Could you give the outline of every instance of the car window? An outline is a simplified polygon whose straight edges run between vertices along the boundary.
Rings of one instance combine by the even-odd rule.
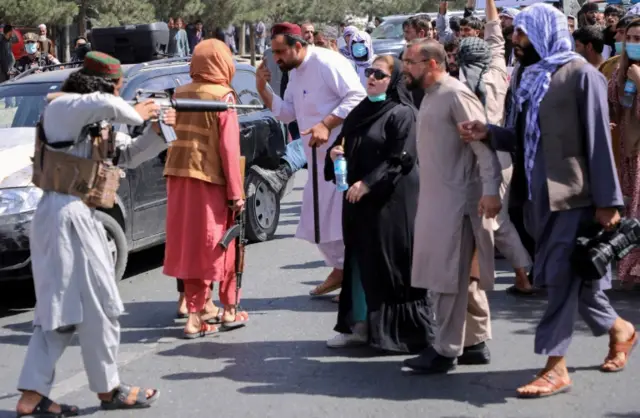
[[[404,39],[403,27],[402,26],[404,20],[397,20],[395,19],[382,22],[379,26],[375,28],[371,34],[371,39]]]
[[[136,90],[140,89],[158,92],[167,90],[168,89],[174,89],[176,86],[173,75],[163,75],[165,76],[156,77],[146,80],[141,83],[137,85]]]
[[[262,105],[263,103],[256,89],[255,84],[256,82],[254,73],[245,70],[237,71],[232,81],[232,87],[235,91],[239,99],[240,104],[245,104]],[[192,82],[192,81],[188,73],[184,73],[177,76],[181,85],[184,85]],[[247,113],[255,110],[240,109],[238,113]]]
[[[249,71],[242,70],[237,72],[232,82],[232,86],[236,92],[239,98],[240,104],[249,105],[263,105],[262,101],[257,91],[255,74]]]
[[[6,83],[0,86],[0,128],[35,127],[46,104],[46,96],[50,93],[60,91],[61,83],[16,84]]]

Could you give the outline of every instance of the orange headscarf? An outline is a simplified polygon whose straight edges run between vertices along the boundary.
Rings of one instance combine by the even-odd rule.
[[[191,61],[190,75],[194,83],[210,83],[227,86],[229,87],[235,73],[235,66],[232,54],[228,46],[224,43],[216,39],[208,39],[200,42],[194,49]]]

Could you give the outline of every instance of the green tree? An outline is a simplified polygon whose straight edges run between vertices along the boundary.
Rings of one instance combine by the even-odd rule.
[[[76,15],[78,11],[78,7],[74,1],[54,0],[4,0],[0,2],[0,19],[4,22],[9,22],[15,25],[35,26],[42,23],[55,24],[69,24]]]

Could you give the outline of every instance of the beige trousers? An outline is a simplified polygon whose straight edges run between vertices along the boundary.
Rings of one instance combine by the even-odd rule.
[[[469,279],[480,275],[477,260],[474,264],[474,241],[470,219],[466,217],[463,226],[461,251],[460,258],[461,266],[458,279],[459,284],[457,294],[447,294],[431,292],[436,319],[435,339],[433,347],[442,356],[453,358],[461,355],[465,347],[469,347],[491,339],[491,328],[489,303],[485,292],[479,289],[477,280]]]

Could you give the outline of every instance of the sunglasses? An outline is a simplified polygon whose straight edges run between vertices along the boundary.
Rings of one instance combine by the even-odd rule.
[[[369,78],[372,74],[376,80],[382,80],[390,76],[383,71],[379,69],[370,68],[366,68],[364,73],[367,78]]]

